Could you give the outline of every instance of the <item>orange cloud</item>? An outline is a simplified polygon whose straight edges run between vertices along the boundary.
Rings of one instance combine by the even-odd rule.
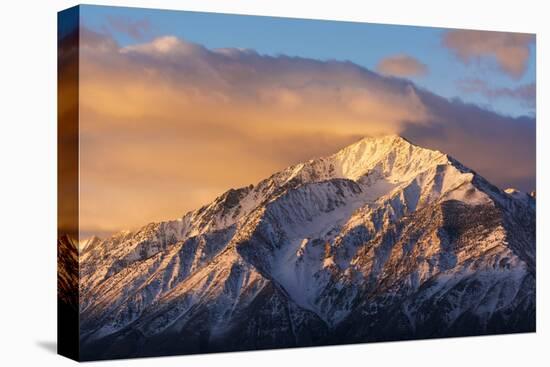
[[[525,73],[529,57],[529,47],[535,40],[535,36],[531,34],[513,33],[467,30],[453,30],[444,34],[443,40],[443,44],[454,52],[459,59],[465,63],[469,63],[473,60],[478,60],[486,58],[494,58],[497,64],[502,71],[515,78],[519,78]]]
[[[418,76],[425,75],[428,70],[427,66],[416,59],[410,56],[404,55],[395,55],[382,59],[377,66],[377,71],[385,75],[400,77],[405,77]]]
[[[121,48],[110,37],[84,30],[81,37],[80,73],[80,223],[84,232],[107,233],[127,228],[132,229],[149,222],[175,218],[210,201],[227,189],[254,183],[291,164],[329,154],[363,136],[404,132],[413,127],[429,129],[433,123],[442,121],[440,113],[429,100],[430,94],[404,79],[387,78],[348,62],[325,61],[283,56],[265,56],[250,50],[228,49],[210,49],[171,36],[158,38],[150,42]]]

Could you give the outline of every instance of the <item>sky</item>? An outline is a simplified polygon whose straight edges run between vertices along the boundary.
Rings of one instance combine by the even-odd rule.
[[[405,55],[426,66],[425,73],[413,73],[406,75],[418,85],[447,98],[457,97],[509,115],[529,115],[534,113],[534,106],[516,98],[491,98],[485,93],[466,92],[464,87],[479,84],[479,80],[489,82],[489,87],[496,90],[506,88],[513,90],[535,83],[535,42],[525,42],[529,53],[524,72],[516,76],[500,72],[498,63],[488,57],[482,63],[474,57],[465,64],[444,46],[444,35],[448,30],[437,28],[334,21],[314,20],[238,15],[116,7],[86,6],[82,21],[85,26],[93,30],[109,33],[122,46],[149,41],[159,36],[172,35],[204,46],[210,49],[231,47],[236,48],[252,49],[263,55],[283,55],[325,60],[349,61],[375,71],[382,60]]]
[[[254,183],[289,165],[333,152],[363,136],[398,133],[421,145],[446,151],[502,188],[513,186],[526,191],[535,190],[535,35],[403,26],[111,7],[84,6],[80,7],[80,45],[81,223],[84,233],[103,235],[124,229],[133,229],[149,222],[176,218],[207,203],[228,189]]]

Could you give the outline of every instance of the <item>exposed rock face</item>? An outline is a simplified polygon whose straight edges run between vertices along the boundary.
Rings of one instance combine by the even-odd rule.
[[[78,291],[79,285],[79,261],[77,245],[75,243],[68,235],[63,235],[58,238],[58,243],[57,262],[58,266],[57,277],[57,296],[59,300],[64,306],[77,311],[79,307]]]
[[[275,174],[254,186],[228,191],[209,204],[174,221],[150,224],[135,232],[123,232],[103,241],[93,240],[82,249],[80,261],[80,301],[82,358],[91,359],[272,348],[356,342],[535,331],[535,197],[502,191],[446,154],[418,147],[397,136],[364,139],[330,156],[295,165]]]

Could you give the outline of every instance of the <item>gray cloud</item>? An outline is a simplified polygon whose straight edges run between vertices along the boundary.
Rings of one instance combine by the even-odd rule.
[[[536,122],[535,118],[524,116],[514,118],[502,115],[486,110],[481,107],[456,100],[451,101],[430,93],[421,93],[420,98],[428,107],[434,117],[428,126],[420,126],[416,124],[411,124],[402,132],[405,136],[421,145],[438,149],[451,155],[501,188],[514,187],[527,192],[536,189]]]
[[[491,87],[486,81],[479,79],[465,79],[457,82],[457,85],[460,90],[466,93],[477,93],[482,95],[491,100],[503,98],[515,100],[519,101],[524,106],[534,108],[536,105],[536,83],[531,83],[517,86],[513,88],[507,87]]]

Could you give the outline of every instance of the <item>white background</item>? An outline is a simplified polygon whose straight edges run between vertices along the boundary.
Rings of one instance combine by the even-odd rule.
[[[0,91],[0,325],[0,366],[24,365],[61,366],[75,363],[55,354],[56,320],[56,12],[78,3],[60,0],[26,1],[3,1],[0,23]],[[516,0],[512,1],[463,0],[443,1],[405,0],[359,1],[335,0],[330,2],[289,0],[265,1],[221,0],[179,1],[122,1],[95,1],[96,4],[137,6],[174,9],[388,23],[531,32],[537,33],[537,164],[537,334],[532,334],[389,343],[287,350],[102,362],[107,365],[164,366],[200,365],[209,366],[302,366],[306,365],[324,366],[381,364],[385,365],[462,366],[479,365],[520,366],[547,364],[550,360],[550,335],[548,294],[550,253],[547,249],[549,212],[547,193],[548,177],[548,115],[549,21],[545,1]]]

